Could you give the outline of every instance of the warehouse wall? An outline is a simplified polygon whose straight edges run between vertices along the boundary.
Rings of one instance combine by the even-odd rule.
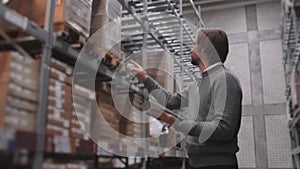
[[[202,16],[206,27],[216,27],[221,28],[229,34],[230,50],[226,66],[232,70],[240,79],[244,95],[243,102],[243,116],[241,130],[239,136],[239,142],[240,150],[238,157],[240,168],[256,168],[260,169],[273,168],[292,168],[289,135],[287,126],[288,118],[286,111],[284,73],[282,63],[282,50],[280,33],[281,11],[280,12],[281,5],[279,0],[270,2],[231,8],[220,10],[202,12]]]

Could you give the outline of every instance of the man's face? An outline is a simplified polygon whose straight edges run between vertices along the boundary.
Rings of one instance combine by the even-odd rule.
[[[191,63],[194,65],[198,66],[201,61],[199,57],[196,52],[197,48],[197,46],[195,43],[194,46],[191,52]]]

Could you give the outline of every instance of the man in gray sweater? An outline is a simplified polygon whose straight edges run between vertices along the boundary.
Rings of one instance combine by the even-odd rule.
[[[181,114],[176,115],[166,112],[162,112],[159,119],[169,124],[174,126],[176,130],[186,134],[186,146],[189,157],[189,161],[191,168],[206,169],[238,169],[236,154],[239,150],[238,143],[238,133],[240,128],[242,104],[242,92],[239,81],[229,70],[225,68],[223,64],[227,58],[228,50],[228,41],[226,33],[219,29],[201,29],[197,36],[194,47],[191,52],[192,64],[197,65],[202,73],[202,77],[193,84],[179,92],[175,93],[171,93],[163,89],[158,83],[148,76],[142,67],[136,63],[132,62],[134,66],[131,70],[145,86],[149,93],[155,97],[159,103],[164,104],[168,109],[175,110],[180,110],[187,108],[185,112],[181,111]],[[176,118],[182,115],[187,118]]]

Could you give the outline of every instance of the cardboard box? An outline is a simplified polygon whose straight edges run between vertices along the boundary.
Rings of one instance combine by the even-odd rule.
[[[65,136],[69,136],[69,129],[63,128],[65,127],[60,127],[55,125],[47,124],[46,127],[46,133],[50,135],[54,135]]]
[[[40,64],[33,59],[22,55],[20,53],[13,51],[7,51],[3,52],[0,52],[1,59],[0,57],[1,63],[1,72],[3,72],[3,70],[6,70],[10,68],[11,66],[9,63],[16,63],[17,65],[21,65],[25,71],[23,72],[26,72],[30,74],[37,72],[39,72],[40,68]],[[14,66],[13,66],[11,67],[14,68],[18,68]],[[27,70],[28,69],[30,70]]]
[[[65,31],[69,28],[87,37],[89,36],[90,26],[92,0],[56,0],[55,12],[54,21],[54,31]],[[40,26],[44,26],[45,22],[45,18],[47,6],[47,0],[10,0],[7,6],[16,11],[22,15],[27,17],[30,20],[37,23]]]
[[[61,98],[68,101],[72,101],[72,93],[70,92],[68,92],[64,90],[57,90],[57,88],[50,86],[49,87],[48,93],[50,97],[51,96],[58,98]]]
[[[84,87],[78,85],[74,85],[73,88],[73,90],[74,94],[80,97],[88,99],[95,99],[95,92],[91,90]]]
[[[88,111],[91,111],[91,107],[93,100],[92,100],[88,98],[82,97],[75,94],[73,96],[74,101],[73,99],[73,101],[75,105],[73,106],[75,106],[77,111],[77,109],[81,110],[84,109]],[[82,110],[81,112],[83,112]]]
[[[24,110],[12,107],[6,106],[8,107],[3,108],[0,111],[0,116],[2,116],[4,118],[0,121],[2,121],[2,125],[1,123],[0,127],[5,127],[15,129],[19,131],[23,131],[34,132],[36,129],[36,117],[35,113],[34,113]]]
[[[39,80],[33,79],[28,77],[22,76],[22,75],[12,71],[13,72],[8,73],[9,79],[8,78],[7,83],[13,83],[23,87],[27,89],[28,89],[38,92],[39,90]]]
[[[0,95],[6,95],[5,98],[9,93],[9,95],[20,98],[34,102],[38,102],[38,97],[39,97],[38,93],[29,89],[24,88],[21,86],[11,83],[7,83],[1,84],[0,82],[0,90],[4,92],[0,94]],[[4,97],[2,96],[0,97],[2,98]]]
[[[51,96],[48,96],[48,105],[55,107],[60,109],[71,110],[73,109],[72,105],[72,101],[70,100],[65,100],[62,98],[55,97]]]
[[[70,138],[65,136],[56,136],[58,135],[54,136],[53,143],[54,141],[54,152],[59,153],[71,153],[71,147]]]
[[[53,68],[51,68],[50,71],[50,77],[61,82],[68,84],[68,85],[72,85],[72,78],[73,77],[69,76],[63,72],[60,71]]]
[[[72,76],[73,72],[73,68],[65,63],[62,62],[58,60],[52,58],[50,64],[50,66],[58,70],[67,74],[68,75]]]
[[[49,85],[51,87],[53,87],[53,90],[61,91],[61,90],[65,92],[66,93],[70,93],[70,94],[72,93],[72,89],[70,85],[68,85],[65,83],[52,78],[50,78]]]
[[[86,124],[90,124],[91,118],[92,117],[88,114],[85,114],[73,111],[72,114],[71,119],[70,119],[72,124],[75,124],[79,126],[80,128],[80,126],[79,122],[86,126],[87,127],[88,127],[90,126]]]
[[[47,114],[58,118],[60,117],[66,119],[70,119],[71,117],[72,111],[70,110],[60,109],[50,105],[48,105]]]
[[[74,109],[73,113],[77,113],[74,115],[78,114],[82,114],[86,116],[90,116],[91,110],[92,112],[91,107],[88,107],[91,105],[86,106],[78,105],[80,104],[76,104],[74,105]]]
[[[75,138],[83,139],[84,140],[88,140],[89,137],[85,133],[82,129],[72,128],[70,130],[70,137]]]
[[[89,140],[84,140],[76,138],[72,138],[70,139],[71,145],[72,153],[81,154],[92,155],[94,151],[93,150],[93,142]]]
[[[37,103],[31,102],[30,101],[15,97],[11,96],[12,95],[7,95],[7,98],[3,100],[0,100],[0,105],[4,107],[7,106],[9,106],[25,110],[32,112],[36,112],[38,107]]]
[[[68,129],[70,127],[70,123],[69,119],[65,119],[60,117],[61,118],[58,118],[48,114],[47,117],[47,124],[49,124],[64,128]]]
[[[33,59],[25,57],[16,52],[1,52],[0,55],[0,83],[8,83],[12,82],[18,85],[31,90],[38,91],[39,83],[39,73],[40,68],[39,64],[34,61]]]

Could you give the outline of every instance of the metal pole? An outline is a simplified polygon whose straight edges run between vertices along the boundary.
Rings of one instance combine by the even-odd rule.
[[[202,20],[201,11],[201,7],[202,6],[198,5],[198,13],[199,15],[198,20],[199,28],[203,28],[204,26],[204,24]]]
[[[149,27],[147,14],[148,12],[148,4],[147,0],[143,0],[143,25],[144,23],[143,30],[143,41],[142,58],[142,64],[143,68],[147,68],[147,38]],[[142,122],[143,120],[144,124],[142,124],[142,138],[146,138],[147,136],[147,127],[146,120],[147,122],[147,117],[145,113],[143,113],[142,116]],[[147,158],[145,155],[142,168],[145,169],[146,169]],[[144,145],[144,152],[146,152],[147,147],[147,143],[145,140]]]
[[[196,8],[195,4],[194,4],[193,0],[189,0],[192,7],[198,19],[201,20],[201,17],[199,13]]]
[[[180,27],[179,25],[180,29],[180,59],[183,60],[183,19],[182,12],[183,14],[182,7],[182,0],[179,1],[180,16],[179,14],[180,18]],[[183,85],[183,68],[181,65],[180,70],[181,82],[181,86],[180,86],[182,89]]]
[[[39,102],[37,118],[37,140],[36,151],[34,155],[34,159],[33,168],[36,169],[40,169],[42,168],[44,151],[45,140],[46,122],[46,115],[47,107],[48,93],[49,71],[49,65],[51,57],[53,44],[53,34],[52,36],[53,28],[53,23],[55,11],[55,0],[50,0],[52,1],[48,1],[45,22],[45,29],[48,30],[48,39],[45,43],[43,52],[42,57],[41,70],[40,79],[39,98]]]

